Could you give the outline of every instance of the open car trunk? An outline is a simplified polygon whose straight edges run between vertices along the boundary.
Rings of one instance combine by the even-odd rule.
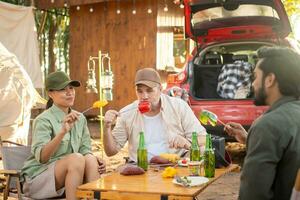
[[[214,42],[223,42],[238,39],[267,39],[285,38],[291,31],[291,27],[283,5],[281,0],[184,0],[185,6],[185,30],[186,36],[194,40],[200,45],[207,44]]]
[[[244,99],[249,99],[253,98],[253,93],[251,90],[252,77],[257,58],[256,53],[257,49],[263,46],[271,46],[271,43],[252,41],[246,42],[235,42],[212,45],[202,49],[194,58],[191,64],[193,72],[193,77],[191,81],[191,93],[194,99],[198,100],[213,99],[219,100]]]

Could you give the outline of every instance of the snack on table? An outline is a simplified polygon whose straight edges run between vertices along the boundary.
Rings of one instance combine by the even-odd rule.
[[[141,168],[137,166],[128,164],[126,165],[121,167],[120,172],[120,174],[128,176],[126,175],[140,175],[145,173],[145,171]]]
[[[159,156],[168,160],[173,163],[177,163],[177,162],[180,158],[177,154],[163,153],[159,155]]]
[[[177,170],[173,167],[166,167],[162,173],[162,177],[165,178],[172,178],[177,174]]]
[[[150,163],[153,164],[167,164],[171,162],[167,159],[160,156],[155,156],[151,158]]]
[[[190,183],[191,185],[191,181],[190,178],[189,180],[187,176],[183,176],[183,177],[176,176],[175,178],[177,182],[182,184],[183,186],[187,187],[191,186]]]

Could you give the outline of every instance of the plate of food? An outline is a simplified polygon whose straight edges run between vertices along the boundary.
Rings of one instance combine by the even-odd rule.
[[[188,162],[191,160],[188,158],[184,158],[179,160],[178,161],[178,165],[183,167],[187,167],[188,166]]]
[[[192,187],[201,185],[208,182],[209,180],[208,178],[200,176],[175,176],[172,182],[175,184],[180,185],[186,187]]]

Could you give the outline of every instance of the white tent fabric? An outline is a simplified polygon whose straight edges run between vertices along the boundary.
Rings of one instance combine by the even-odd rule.
[[[36,89],[37,88],[43,88],[44,86],[42,78],[42,73],[39,60],[39,54],[38,47],[37,36],[34,18],[33,11],[33,7],[28,7],[18,6],[0,1],[0,42],[11,52],[16,55],[21,64],[25,69],[29,75]]]
[[[27,144],[27,139],[30,121],[31,108],[36,101],[37,100],[36,91],[29,76],[17,59],[16,56],[9,52],[0,42],[0,134],[3,139],[8,139],[12,141],[24,144]]]

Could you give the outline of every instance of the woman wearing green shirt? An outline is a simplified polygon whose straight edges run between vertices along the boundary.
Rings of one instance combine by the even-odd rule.
[[[61,196],[65,190],[66,199],[76,199],[75,195],[77,186],[85,182],[89,182],[100,178],[100,175],[105,172],[105,165],[103,161],[92,155],[91,146],[91,141],[86,119],[81,113],[71,109],[74,103],[75,95],[74,87],[80,87],[80,81],[71,80],[64,72],[58,71],[48,75],[46,82],[46,89],[48,92],[49,100],[47,106],[48,109],[41,114],[34,120],[33,127],[32,156],[26,161],[21,173],[21,181],[23,181],[23,191],[26,196],[37,199],[42,199]]]

